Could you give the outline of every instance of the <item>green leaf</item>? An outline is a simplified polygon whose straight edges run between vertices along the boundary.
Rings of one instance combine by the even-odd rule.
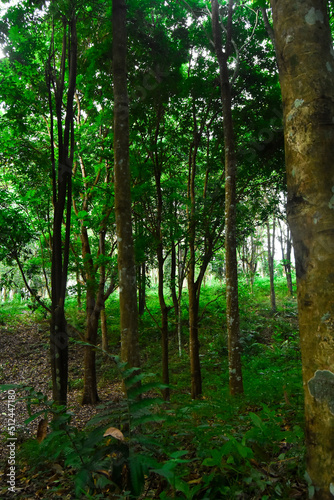
[[[263,428],[263,423],[260,417],[254,413],[252,412],[250,412],[249,415],[252,421],[255,426],[262,430]]]

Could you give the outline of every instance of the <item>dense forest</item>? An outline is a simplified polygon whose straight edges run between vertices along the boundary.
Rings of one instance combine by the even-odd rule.
[[[322,0],[64,0],[2,1],[0,24],[0,316],[1,498],[46,499],[116,498],[255,499],[334,499],[334,99],[333,2]]]

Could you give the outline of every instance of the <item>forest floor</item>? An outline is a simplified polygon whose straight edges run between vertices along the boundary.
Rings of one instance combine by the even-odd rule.
[[[49,325],[48,321],[36,323],[31,317],[31,313],[27,312],[19,315],[7,325],[0,326],[0,350],[1,354],[0,375],[0,384],[11,384],[29,386],[51,400],[52,394],[50,383],[49,334]],[[8,439],[6,435],[8,420],[8,401],[6,392],[0,392],[1,435],[0,446],[0,498],[12,496],[6,483],[9,469],[8,464]],[[15,421],[15,434],[19,443],[31,437],[37,437],[38,425],[43,415],[27,424],[24,423],[29,417],[27,404],[20,393],[16,395],[14,415]],[[81,430],[86,424],[98,411],[96,405],[81,405],[82,388],[70,387],[68,394],[68,408],[73,414],[71,424]],[[43,498],[44,494],[39,481],[34,482],[25,469],[16,471],[16,486],[17,496],[22,499]],[[69,380],[83,379],[83,345],[70,343],[69,352]],[[109,383],[107,387],[99,388],[99,396],[101,403],[107,401],[118,401],[122,396],[121,384],[118,382],[114,383]],[[32,414],[37,410],[33,407]]]
[[[162,500],[172,498],[218,500],[276,500],[308,498],[308,485],[304,478],[303,398],[296,301],[286,296],[283,282],[278,295],[278,311],[273,315],[268,304],[267,282],[258,282],[257,294],[249,294],[247,287],[241,287],[241,340],[243,352],[243,373],[245,394],[238,398],[229,397],[227,348],[224,336],[224,303],[220,303],[221,289],[203,289],[200,331],[203,396],[193,402],[190,397],[189,350],[187,331],[187,302],[183,308],[182,356],[178,350],[177,339],[171,331],[170,354],[170,379],[172,394],[170,403],[153,403],[150,407],[149,396],[156,396],[159,386],[143,395],[146,410],[163,419],[134,427],[131,436],[116,415],[127,414],[134,423],[137,410],[129,410],[122,391],[120,374],[114,363],[98,356],[97,363],[99,385],[98,390],[102,405],[112,402],[112,425],[124,432],[133,456],[125,457],[126,469],[138,482],[140,493],[130,496],[119,484],[103,482],[104,471],[94,462],[94,449],[103,446],[85,426],[92,417],[102,411],[98,407],[80,404],[83,380],[83,346],[74,340],[70,341],[68,407],[72,414],[71,429],[74,447],[83,442],[83,454],[87,446],[87,469],[74,461],[68,464],[71,455],[51,428],[49,419],[48,437],[55,436],[55,447],[47,437],[40,445],[37,438],[39,423],[45,414],[26,424],[29,415],[26,402],[27,392],[17,390],[14,409],[16,445],[16,496],[23,500],[60,498],[70,500],[83,498],[73,490],[82,473],[92,477],[90,492],[84,498],[103,499],[154,498]],[[51,397],[49,350],[49,323],[39,314],[31,314],[27,308],[10,307],[9,316],[0,318],[0,384],[13,384],[33,387],[35,401]],[[141,318],[141,351],[143,362],[143,384],[150,388],[161,364],[160,333],[152,316],[159,318],[159,304],[153,292],[149,302],[150,313]],[[0,392],[0,404],[2,435],[0,442],[0,499],[12,497],[7,484],[9,471],[8,392]],[[110,346],[113,353],[119,351],[118,304],[114,298],[108,305]],[[70,303],[72,325],[82,331],[85,313],[80,312]],[[140,477],[140,470],[148,455],[150,472]],[[33,414],[41,408],[40,402],[32,407]],[[108,457],[113,457],[113,451],[108,444]],[[59,457],[59,443],[65,453]],[[216,294],[218,301],[211,301]]]

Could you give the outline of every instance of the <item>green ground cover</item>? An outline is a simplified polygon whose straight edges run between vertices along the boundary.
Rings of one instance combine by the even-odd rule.
[[[254,499],[305,498],[307,487],[304,476],[303,402],[296,299],[288,296],[283,278],[276,281],[277,313],[270,311],[269,280],[257,277],[252,294],[246,281],[240,281],[240,302],[244,395],[231,398],[228,389],[227,344],[225,322],[224,286],[217,282],[204,287],[201,295],[200,326],[201,358],[203,381],[203,396],[193,402],[190,397],[190,378],[187,327],[187,293],[182,294],[182,351],[180,356],[173,312],[170,313],[170,349],[171,401],[165,403],[160,397],[160,358],[159,305],[156,291],[153,287],[148,291],[147,310],[140,319],[140,339],[142,359],[142,373],[127,372],[119,362],[98,355],[99,386],[100,390],[125,378],[128,385],[128,396],[111,402],[103,402],[93,425],[79,431],[71,422],[70,416],[55,419],[46,438],[40,444],[35,438],[22,442],[18,459],[29,477],[34,475],[36,484],[48,483],[48,490],[42,498],[143,498]],[[119,349],[118,316],[118,301],[115,293],[107,302],[107,312],[111,354],[117,356]],[[79,329],[84,326],[84,313],[77,310],[75,298],[71,298],[68,307],[69,320]],[[13,304],[8,303],[1,306],[1,323],[9,325],[20,318],[9,313]],[[59,466],[62,472],[56,482],[46,478],[45,470]],[[121,431],[124,438],[115,437],[115,431],[106,439],[102,434],[111,426]],[[81,381],[79,372],[71,387],[80,388]],[[56,410],[43,400],[45,411],[54,414]],[[42,400],[43,396],[31,393],[28,397]],[[33,320],[42,321],[42,315],[37,311]],[[21,310],[27,310],[27,306],[20,305]]]

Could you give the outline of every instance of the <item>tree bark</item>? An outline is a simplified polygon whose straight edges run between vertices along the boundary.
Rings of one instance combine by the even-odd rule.
[[[142,262],[138,267],[138,282],[139,287],[138,294],[138,301],[139,315],[142,316],[145,310],[146,302],[146,262]]]
[[[292,247],[291,234],[289,226],[287,228],[287,247],[286,251],[285,268],[286,275],[287,281],[287,285],[290,295],[293,296],[293,285],[292,281],[291,264],[291,253]]]
[[[274,313],[276,312],[276,297],[275,293],[274,274],[274,260],[275,244],[274,246],[275,240],[275,215],[273,218],[273,232],[271,236],[270,230],[270,226],[269,221],[266,223],[267,227],[267,234],[268,256],[267,254],[269,272],[270,282],[270,294],[271,312]],[[270,241],[272,237],[272,242]]]
[[[227,30],[227,39],[224,52],[222,47],[221,30],[217,0],[211,0],[212,6],[212,24],[214,43],[220,71],[220,78],[225,150],[225,252],[226,274],[226,308],[229,358],[229,386],[231,395],[243,393],[243,386],[240,347],[240,325],[238,295],[238,284],[236,242],[236,176],[237,172],[236,151],[233,126],[231,88],[230,84],[227,64],[231,49],[231,37],[233,0],[229,0]]]
[[[113,47],[113,73],[114,95],[114,176],[116,228],[118,247],[118,258],[121,346],[121,359],[131,367],[139,367],[138,318],[136,272],[134,247],[132,231],[131,196],[131,184],[129,162],[129,102],[127,89],[126,58],[127,39],[126,28],[126,0],[113,0],[112,5]]]
[[[65,315],[65,298],[69,257],[70,235],[72,175],[74,148],[74,133],[73,104],[76,82],[77,58],[77,44],[76,21],[75,13],[73,12],[70,20],[63,19],[63,42],[61,60],[58,78],[55,78],[56,69],[52,67],[54,47],[52,41],[48,63],[47,80],[49,95],[49,106],[51,121],[50,132],[53,190],[53,200],[54,212],[52,250],[51,281],[52,290],[51,302],[50,346],[53,400],[60,405],[66,405],[67,401],[68,367],[68,336]],[[54,97],[58,137],[58,164],[56,168],[53,131],[54,117],[52,93],[52,87],[54,91]],[[63,126],[63,103],[65,82],[66,62],[68,60],[68,85],[65,116],[65,123]],[[65,217],[65,242],[62,236],[62,228]]]
[[[287,208],[289,225],[292,233],[296,264],[299,318],[305,402],[305,415],[307,458],[307,470],[315,490],[314,498],[318,500],[334,499],[334,300],[334,170],[333,166],[334,150],[334,67],[331,32],[325,0],[306,0],[302,2],[287,0],[271,0],[284,112],[284,124],[288,198]]]
[[[278,223],[280,231],[280,236],[279,238],[281,246],[282,258],[283,265],[286,278],[288,291],[291,296],[293,296],[293,290],[291,270],[291,250],[292,244],[289,226],[286,223],[286,236],[284,233],[284,229],[281,225],[280,221],[278,219]],[[285,249],[285,242],[286,244],[286,252]]]
[[[95,299],[96,274],[91,253],[87,229],[82,221],[81,234],[83,260],[85,264],[86,290],[86,323],[85,342],[90,345],[85,345],[84,364],[84,384],[82,400],[82,404],[96,404],[99,400],[97,390],[96,365],[95,363],[99,312]]]
[[[195,181],[196,177],[196,159],[201,137],[201,133],[197,129],[195,113],[194,114],[194,139],[192,147],[190,151],[189,162],[188,197],[190,201],[190,209],[188,209],[189,260],[188,271],[187,277],[188,281],[189,311],[189,340],[191,379],[191,395],[193,400],[202,394],[202,382],[199,352],[198,323],[199,300],[200,288],[196,282],[195,277],[195,270],[196,254],[195,249],[196,227],[196,217],[195,219],[196,210]]]

